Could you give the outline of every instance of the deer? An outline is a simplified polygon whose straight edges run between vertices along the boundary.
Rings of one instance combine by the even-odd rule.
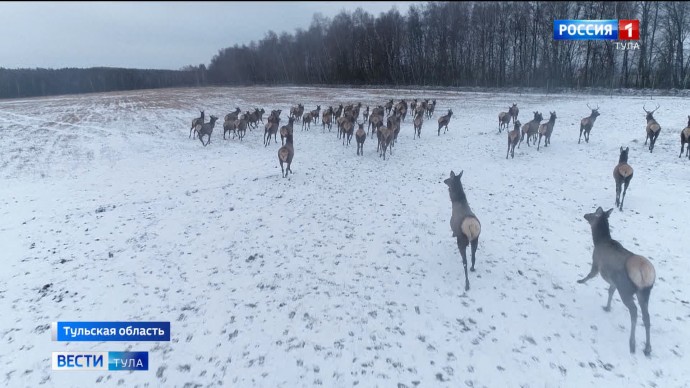
[[[511,107],[509,107],[509,113],[512,119],[513,123],[518,119],[519,109],[517,105],[517,103],[513,103]]]
[[[661,128],[657,121],[654,119],[653,114],[655,111],[659,109],[659,105],[657,103],[657,107],[651,111],[647,111],[645,106],[643,104],[643,109],[646,113],[647,126],[646,127],[646,134],[647,136],[644,144],[646,145],[648,140],[650,141],[649,150],[651,154],[652,152],[657,138],[658,138]]]
[[[355,134],[355,136],[357,144],[357,155],[359,156],[363,156],[363,146],[365,142],[367,136],[367,132],[365,131],[363,127],[364,123],[363,122],[359,122],[358,124],[358,128]]]
[[[520,139],[520,128],[521,124],[519,120],[514,121],[514,129],[508,132],[508,150],[506,155],[506,159],[508,159],[508,155],[510,152],[511,158],[514,158],[514,148],[518,143]]]
[[[288,173],[292,173],[291,165],[294,155],[293,133],[289,133],[286,138],[286,142],[278,151],[278,157],[281,168],[281,174],[283,178],[287,178]],[[283,164],[286,163],[287,167],[285,170]]]
[[[333,114],[334,118],[336,119],[341,117],[344,108],[342,104],[340,104],[338,108]],[[332,109],[331,111],[333,112]]]
[[[529,145],[530,138],[535,136],[538,130],[540,123],[543,118],[542,114],[538,111],[534,111],[534,119],[526,123],[522,127],[522,134],[518,145],[518,149],[520,146],[526,135],[527,137],[527,143],[528,147]]]
[[[498,116],[499,130],[499,134],[501,133],[503,128],[508,129],[508,125],[510,124],[511,118],[510,112],[500,112]]]
[[[311,111],[311,115],[314,123],[317,124],[319,117],[321,108],[320,104],[319,106],[318,104],[316,109]]]
[[[322,133],[325,133],[325,128],[327,125],[329,129],[329,133],[331,131],[333,114],[333,108],[329,106],[329,109],[325,110],[322,116]]]
[[[394,99],[392,99],[386,103],[385,106],[386,114],[389,115],[390,115],[390,113],[393,108],[394,103]]]
[[[292,117],[296,119],[294,120],[299,120],[299,117],[300,119],[302,115],[304,110],[304,106],[302,104],[298,104],[298,106],[296,107],[292,107],[290,110],[290,116],[288,117]]]
[[[419,112],[420,113],[417,113],[415,118],[413,122],[414,128],[413,135],[413,139],[416,139],[417,137],[421,138],[421,132],[423,121],[423,113]]]
[[[430,119],[433,115],[436,104],[436,99],[432,100],[432,103],[427,105],[427,118]]]
[[[586,117],[581,120],[580,127],[580,136],[578,142],[579,145],[584,131],[585,139],[587,144],[589,140],[589,134],[595,122],[597,117],[600,115],[599,111],[599,107],[597,104],[597,108],[591,108],[588,103],[587,106],[591,111],[590,116]]]
[[[223,125],[224,132],[223,137],[224,141],[226,138],[226,133],[232,132],[233,134],[233,139],[234,139],[237,133],[236,132],[237,126],[236,128],[236,123],[237,119],[231,119],[228,114],[226,116]]]
[[[210,117],[210,122],[199,125],[194,128],[197,130],[199,138],[201,142],[204,147],[211,143],[211,136],[215,123],[218,118],[212,115]],[[208,141],[204,145],[203,138],[204,135],[208,135]]]
[[[277,144],[277,140],[276,136],[279,126],[280,120],[279,116],[273,120],[267,120],[265,127],[264,141],[265,147],[269,145],[270,143],[270,137],[274,135],[274,140]]]
[[[363,122],[367,122],[369,118],[369,106],[366,106],[366,108],[364,112],[362,113],[363,121]]]
[[[440,129],[445,126],[444,135],[447,131],[449,122],[453,114],[452,109],[449,109],[447,115],[441,116],[438,120],[438,136],[440,136]]]
[[[297,118],[293,116],[288,119],[288,124],[280,128],[281,140],[281,146],[284,145],[284,140],[288,135],[292,135],[293,133],[293,126],[294,122]]]
[[[369,117],[369,129],[371,129],[371,135],[373,136],[378,130],[380,128],[383,126],[383,113],[379,114],[375,114],[371,113],[373,114]]]
[[[450,198],[452,205],[452,214],[450,220],[450,226],[457,243],[462,258],[465,275],[465,291],[469,291],[470,287],[467,270],[467,262],[466,249],[468,245],[471,245],[471,261],[472,265],[470,271],[475,272],[475,261],[479,238],[481,231],[481,224],[479,220],[472,211],[468,203],[467,198],[462,185],[461,179],[463,172],[462,170],[457,176],[451,169],[450,177],[443,181],[448,186]]]
[[[394,136],[394,129],[387,127],[381,126],[377,131],[378,143],[377,150],[380,150],[380,157],[384,157],[383,158],[385,162],[385,158],[386,150],[388,150]],[[392,146],[389,151],[389,152],[392,157]]]
[[[681,143],[681,150],[679,155],[679,159],[682,156],[685,144],[688,143],[688,145],[686,151],[686,155],[690,160],[690,114],[688,117],[688,123],[686,127],[682,130],[680,135]]]
[[[390,144],[391,148],[393,147],[397,139],[401,126],[401,113],[399,112],[394,112],[394,114],[387,118],[387,126],[393,130],[393,138]]]
[[[235,121],[235,123],[236,131],[239,137],[240,141],[242,141],[244,136],[245,136],[247,127],[248,127],[248,123],[246,118],[243,117]]]
[[[192,132],[194,131],[196,138],[196,132],[195,128],[199,125],[205,124],[204,123],[204,119],[205,119],[204,115],[204,111],[200,111],[200,117],[196,118],[193,119],[192,124],[190,129],[190,133],[189,138],[192,138]]]
[[[548,122],[540,125],[538,131],[539,136],[538,145],[538,150],[540,149],[540,145],[542,137],[546,138],[545,139],[545,148],[550,144],[550,139],[555,123],[557,117],[555,111],[550,113],[550,117]]]
[[[410,104],[410,110],[415,116],[416,118],[416,110],[418,102],[418,99],[413,99],[413,100]]]
[[[583,284],[600,273],[605,281],[609,284],[607,305],[603,307],[606,312],[610,311],[613,294],[617,290],[622,301],[629,311],[631,320],[631,328],[629,340],[630,353],[635,353],[635,331],[637,320],[637,307],[632,296],[636,295],[642,312],[642,317],[645,328],[646,340],[644,354],[649,357],[651,353],[650,332],[650,318],[648,310],[648,305],[651,291],[654,285],[656,274],[654,266],[647,258],[633,253],[625,248],[617,241],[612,239],[610,232],[609,217],[614,208],[605,211],[599,206],[595,212],[583,215],[591,227],[594,247],[591,270],[587,276],[576,282]]]
[[[620,151],[619,162],[614,168],[613,172],[616,188],[616,198],[615,202],[616,206],[622,211],[624,198],[629,184],[633,176],[633,168],[627,163],[628,159],[629,147],[624,150],[621,146]],[[623,193],[621,199],[621,186],[624,186]]]
[[[342,129],[343,145],[345,145],[346,137],[347,139],[347,144],[349,147],[354,131],[355,117],[351,115],[348,115],[342,125]]]
[[[304,131],[306,126],[307,130],[307,132],[310,128],[310,126],[312,119],[312,113],[310,112],[303,114],[302,123],[302,130]]]
[[[265,112],[266,111],[262,108],[256,108],[255,111],[260,122],[263,123],[264,123],[263,119],[263,115]],[[258,122],[257,125],[258,127]]]

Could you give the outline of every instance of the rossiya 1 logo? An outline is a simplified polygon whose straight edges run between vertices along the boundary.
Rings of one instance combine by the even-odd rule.
[[[638,40],[640,39],[639,20],[619,20],[613,19],[611,20],[554,20],[553,35],[554,40],[603,40],[626,41],[628,42],[616,42],[616,49],[638,49],[639,45]]]

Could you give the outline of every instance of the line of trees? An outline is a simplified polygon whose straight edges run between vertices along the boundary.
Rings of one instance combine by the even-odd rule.
[[[404,16],[395,8],[376,17],[360,8],[353,12],[342,12],[331,19],[316,14],[308,30],[299,29],[293,34],[268,32],[264,39],[250,44],[222,49],[212,60],[208,70],[209,80],[215,84],[345,84],[502,87],[511,86],[544,87],[667,88],[688,88],[690,59],[685,49],[690,28],[690,5],[686,2],[623,1],[609,2],[432,2],[412,6]],[[639,49],[619,49],[613,41],[553,41],[553,19],[640,19]]]
[[[102,92],[141,89],[193,86],[199,86],[206,83],[206,68],[204,64],[197,67],[188,66],[178,71],[174,70],[160,70],[113,68],[95,68],[81,69],[77,68],[47,69],[40,68],[32,69],[10,69],[0,68],[0,98],[13,98],[68,94]]]

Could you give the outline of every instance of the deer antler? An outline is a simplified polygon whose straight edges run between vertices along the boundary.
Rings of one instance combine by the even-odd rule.
[[[589,107],[591,106],[587,103],[587,106],[589,109],[598,111],[599,110],[599,106],[598,104],[596,108]]]

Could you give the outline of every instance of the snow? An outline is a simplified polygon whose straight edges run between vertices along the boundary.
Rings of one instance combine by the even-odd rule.
[[[687,259],[689,160],[679,157],[679,131],[686,126],[690,101],[676,97],[522,94],[416,90],[251,87],[154,90],[0,101],[0,243],[4,267],[0,274],[0,382],[8,386],[102,386],[421,387],[689,386],[690,318]],[[248,132],[243,142],[222,139],[222,117],[236,108],[282,109],[283,124],[290,108],[300,102],[309,110],[344,103],[383,104],[391,98],[437,98],[435,116],[424,123],[421,139],[412,140],[412,120],[408,114],[392,156],[384,161],[376,155],[376,139],[366,138],[363,157],[357,157],[355,141],[348,147],[317,124],[308,132],[295,125],[294,175],[283,180],[277,158],[280,143],[262,146],[263,126]],[[583,286],[575,282],[589,272],[593,244],[584,213],[614,207],[615,189],[612,174],[621,147],[629,146],[634,175],[622,210],[611,214],[612,236],[633,252],[650,258],[658,275],[650,300],[652,356],[644,357],[644,326],[638,317],[636,355],[628,353],[629,315],[616,293],[610,314],[604,311],[607,285],[599,276]],[[172,342],[50,342],[50,321],[171,321]],[[460,256],[449,225],[451,205],[444,180],[451,170],[460,172],[470,205],[482,224],[476,267],[466,293]],[[52,351],[123,351],[149,351],[149,372],[51,372],[50,357]],[[538,151],[525,143],[506,161],[507,134],[497,134],[497,114],[517,101],[522,122],[530,121],[533,110],[558,112],[551,145]],[[200,111],[220,117],[208,147],[188,137],[190,124]],[[654,115],[663,128],[651,155],[644,144],[644,105],[661,107]],[[590,114],[586,104],[601,106],[589,143],[577,144],[580,119]],[[453,108],[448,134],[436,135],[436,119]]]

